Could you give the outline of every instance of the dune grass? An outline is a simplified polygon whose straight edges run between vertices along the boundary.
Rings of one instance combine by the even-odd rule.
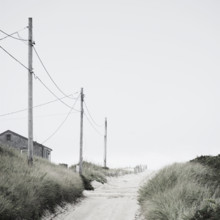
[[[84,161],[83,162],[83,168],[82,179],[86,190],[92,190],[94,189],[91,184],[92,181],[96,181],[101,183],[103,184],[107,182],[107,177],[116,177],[132,173],[132,172],[133,171],[120,168],[116,169],[105,168],[101,166],[90,162]],[[76,165],[74,165],[70,167],[70,169],[75,171],[76,169]]]
[[[0,145],[0,213],[1,219],[7,220],[16,219],[32,220],[39,219],[43,216],[44,212],[48,211],[53,212],[57,205],[63,206],[67,202],[73,202],[82,195],[83,185],[79,175],[67,169],[49,162],[40,158],[34,158],[34,165],[31,167],[27,165],[27,159],[25,155],[20,155],[18,151]]]
[[[107,181],[106,178],[107,177],[117,177],[123,175],[129,174],[133,172],[122,168],[113,169],[107,168],[105,168],[99,165],[89,162],[84,161],[83,164],[83,171],[85,176],[90,176],[91,178],[91,180],[95,180],[103,183]]]
[[[189,220],[220,219],[220,216],[215,218],[220,206],[220,185],[214,177],[215,173],[208,167],[198,163],[192,163],[188,162],[183,164],[176,164],[166,167],[161,170],[150,180],[140,188],[138,200],[141,206],[144,217],[148,220]]]
[[[195,163],[199,163],[205,166],[210,168],[212,171],[212,178],[213,180],[217,180],[218,185],[220,182],[220,155],[216,155],[218,156],[201,156],[194,159],[189,162]]]

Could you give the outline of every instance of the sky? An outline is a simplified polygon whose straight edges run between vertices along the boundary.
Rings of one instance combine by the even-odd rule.
[[[0,0],[0,30],[10,34],[19,30],[19,38],[28,39],[28,18],[33,17],[33,36],[36,49],[49,73],[64,94],[72,95],[61,100],[71,107],[79,95],[80,89],[84,87],[85,101],[90,113],[85,108],[85,112],[91,123],[84,116],[83,159],[103,165],[104,149],[104,120],[106,116],[108,121],[107,166],[112,167],[123,167],[141,164],[147,165],[149,169],[156,169],[175,162],[184,162],[201,155],[219,155],[220,137],[220,73],[220,12],[220,2],[216,0],[186,0],[182,1],[144,0],[79,1],[71,0],[60,1],[56,0],[21,0],[17,1],[7,0]],[[59,101],[34,109],[34,140],[52,148],[51,161],[57,163],[77,164],[79,160],[80,119],[80,113],[73,110],[63,125],[59,127],[71,109]],[[27,137],[28,132],[27,111],[3,116],[3,114],[27,108],[28,90],[28,71],[13,59],[0,48],[0,132],[11,130]],[[39,82],[38,78],[59,98],[65,97],[51,81],[34,52],[33,59],[34,74],[38,77],[33,79],[34,90],[33,94],[34,106],[57,99]],[[8,37],[0,41],[0,45],[26,66],[28,65],[28,49],[27,42]],[[80,111],[80,104],[79,99],[74,108]],[[59,126],[58,132],[44,143],[44,141],[54,133]],[[90,114],[96,123],[103,126],[96,126],[91,119]],[[6,36],[0,32],[0,39]]]

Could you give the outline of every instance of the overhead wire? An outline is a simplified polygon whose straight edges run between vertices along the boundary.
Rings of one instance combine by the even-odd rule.
[[[60,88],[54,80],[47,69],[37,51],[34,45],[33,44],[33,48],[36,55],[45,71],[50,79],[58,90],[64,95],[66,95]]]
[[[54,80],[47,69],[37,51],[34,45],[32,47],[43,68],[47,74],[50,79],[58,90],[65,96],[61,98],[60,98],[37,76],[32,72],[31,72],[38,81],[55,97],[56,97],[56,100],[51,101],[37,105],[32,108],[36,108],[39,107],[55,102],[59,100],[59,101],[70,109],[68,113],[64,119],[53,133],[41,143],[43,144],[45,143],[49,140],[60,130],[69,117],[73,110],[77,112],[81,112],[78,110],[74,109],[75,106],[78,100],[80,95],[77,97],[73,105],[71,106],[61,100],[67,97],[71,97],[69,96],[71,95],[67,96],[61,89]],[[95,126],[99,127],[103,126],[96,122],[92,116],[86,103],[84,101],[86,109],[88,113],[89,117],[88,117],[86,113],[84,111],[83,113],[91,126],[98,135],[102,136],[104,135],[100,132],[98,130]],[[9,37],[13,39],[22,41],[24,43],[29,41],[20,37],[19,33],[21,30],[11,33],[13,34],[8,34],[2,30],[0,28],[0,32],[6,35],[5,37],[1,38],[0,37],[0,41],[5,39]],[[30,69],[26,66],[9,52],[4,48],[0,45],[0,48],[18,63],[27,70],[30,71]],[[27,110],[27,108],[16,111],[0,115],[0,117],[6,116],[22,112]],[[18,38],[13,36],[13,35],[17,34]],[[22,29],[23,30],[26,28]]]
[[[27,46],[28,46],[28,42],[24,41],[20,41]],[[19,39],[22,39],[20,35],[18,34],[20,33],[16,33]]]
[[[63,104],[67,107],[71,109],[72,107],[66,103],[62,101],[63,100],[59,98],[52,90],[48,88],[44,82],[37,76],[35,76],[35,79],[37,79],[50,93],[55,97]],[[75,109],[73,109],[76,111],[79,111]]]
[[[25,109],[22,109],[15,111],[3,114],[0,115],[0,117],[11,115],[23,112],[28,110],[28,108],[23,108]],[[44,106],[58,101],[60,100],[56,99],[51,101],[50,101],[40,104],[33,106],[33,108],[36,108]],[[65,96],[66,97],[62,97],[59,99],[64,99],[67,97]],[[70,94],[69,96],[71,96]]]
[[[0,37],[0,41],[5,39],[9,37],[17,40],[24,41],[29,41],[26,39],[20,38],[19,36],[19,38],[12,36],[16,34],[17,34],[22,31],[26,29],[28,27],[26,27],[22,29],[12,33],[13,34],[9,34],[4,31],[0,29],[0,33],[1,32],[6,35],[5,37],[1,38]]]
[[[105,124],[98,124],[94,119],[91,114],[85,101],[84,102],[85,106],[88,113],[88,114],[93,122],[97,127],[101,127]]]
[[[22,66],[29,71],[29,68],[27,67],[20,61],[16,58],[10,53],[0,45],[0,48],[12,58]]]
[[[42,118],[49,117],[62,116],[67,114],[65,113],[55,113],[53,114],[39,115],[33,116],[36,118]],[[74,113],[72,110],[71,114],[75,114],[79,112],[74,111]]]
[[[99,131],[98,130],[93,124],[90,120],[86,113],[84,111],[83,113],[86,117],[87,120],[96,133],[101,136],[105,136]]]
[[[74,107],[78,100],[79,96],[78,96],[73,105],[74,106],[71,106],[62,101],[63,98],[69,97],[71,96],[68,96],[64,93],[53,79],[49,72],[45,66],[36,49],[33,44],[33,48],[36,55],[45,71],[49,77],[50,79],[56,87],[65,97],[61,98],[58,97],[52,90],[48,88],[44,82],[37,76],[32,72],[32,73],[39,82],[55,97],[56,97],[56,100],[45,103],[35,106],[33,107],[39,107],[59,100],[60,102],[69,108],[70,108],[70,110],[64,120],[58,127],[43,143],[44,143],[54,136],[62,126],[68,118],[72,111],[74,110],[78,112],[81,112],[78,110],[74,109]],[[90,119],[84,111],[83,113],[86,117],[88,121],[92,127],[96,132],[98,134],[101,136],[103,136],[104,135],[100,133],[94,125],[98,126],[99,127],[104,126],[97,123],[96,122],[92,116],[85,102],[85,106],[89,116],[90,116]],[[25,42],[23,41],[29,41],[25,39],[23,39],[20,37],[19,32],[27,28],[27,27],[24,28],[18,31],[11,33],[13,34],[8,34],[2,30],[0,30],[0,32],[1,32],[6,35],[5,37],[1,38],[0,39],[1,40],[5,39],[9,37],[18,40]],[[20,61],[16,58],[4,48],[0,45],[0,48],[12,58],[22,66],[29,71],[30,71],[28,67],[27,67]],[[4,116],[18,113],[24,111],[28,110],[27,109],[24,109],[20,110],[4,114],[0,115],[0,117]],[[18,36],[18,38],[13,36],[15,34],[19,35]],[[90,120],[91,118],[92,122]]]
[[[61,128],[68,118],[69,116],[72,112],[73,109],[74,111],[74,108],[80,96],[79,94],[78,96],[70,110],[63,121],[62,122],[52,134],[41,143],[44,144],[45,143],[54,136]]]
[[[52,90],[48,88],[44,82],[37,76],[36,77],[36,73],[35,75],[33,71],[32,74],[34,75],[35,79],[37,79],[50,93],[55,97],[63,104],[69,108],[71,108],[71,106],[62,101]],[[27,67],[21,62],[10,53],[0,45],[0,48],[12,58],[22,66],[29,71],[30,71],[28,67]],[[66,94],[65,96],[67,96]]]
[[[54,117],[66,115],[66,113],[56,113],[54,114],[37,115],[32,116],[35,118],[43,118]],[[3,118],[1,119],[0,117],[1,122],[2,120],[5,121],[12,120],[16,120],[27,119],[27,117],[17,117],[15,118]],[[79,112],[72,111],[71,114],[76,114]]]

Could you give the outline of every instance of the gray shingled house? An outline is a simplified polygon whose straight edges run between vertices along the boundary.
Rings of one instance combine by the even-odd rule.
[[[4,144],[7,146],[12,147],[21,151],[21,153],[27,152],[28,144],[28,140],[27,138],[12,131],[8,130],[0,134],[0,143]],[[51,156],[51,151],[53,150],[45,146],[34,141],[33,144],[33,153],[36,157],[37,156],[50,160]]]

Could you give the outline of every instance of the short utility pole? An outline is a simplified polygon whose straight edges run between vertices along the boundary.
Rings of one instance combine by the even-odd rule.
[[[107,166],[107,118],[105,118],[105,128],[104,143],[104,168],[108,167]]]
[[[81,107],[80,122],[80,150],[79,165],[79,174],[82,175],[82,173],[83,167],[82,169],[83,163],[83,113],[84,115],[83,105],[84,99],[83,88],[81,88]]]
[[[32,18],[29,18],[29,23],[28,28],[29,32],[28,41],[28,165],[32,165],[33,163],[33,79],[33,66],[32,68],[33,59],[32,61],[33,55],[33,49],[32,30]]]

